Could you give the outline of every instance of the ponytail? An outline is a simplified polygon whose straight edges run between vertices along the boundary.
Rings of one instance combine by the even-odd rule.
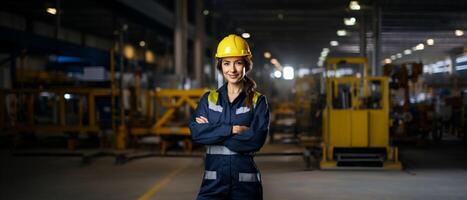
[[[252,107],[253,103],[253,99],[256,91],[256,88],[257,86],[255,81],[249,77],[245,75],[244,80],[244,90],[246,93],[247,97],[246,102],[246,106],[248,107]]]

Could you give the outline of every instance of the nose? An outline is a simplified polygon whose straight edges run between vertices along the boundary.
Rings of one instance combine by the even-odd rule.
[[[229,65],[228,72],[236,72],[236,68],[234,63],[232,63]]]

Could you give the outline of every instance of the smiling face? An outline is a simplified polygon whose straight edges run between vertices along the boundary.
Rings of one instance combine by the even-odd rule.
[[[225,57],[227,58],[222,58],[220,62],[220,68],[222,69],[222,73],[226,81],[231,84],[238,84],[244,77],[246,73],[246,67],[247,63],[246,63],[244,58],[242,57]]]

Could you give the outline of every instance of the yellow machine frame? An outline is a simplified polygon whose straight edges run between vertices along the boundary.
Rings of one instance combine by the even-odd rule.
[[[183,141],[184,141],[186,151],[191,151],[192,147],[190,136],[190,131],[186,124],[182,124],[173,121],[178,119],[175,118],[176,110],[188,106],[192,109],[196,109],[198,100],[206,93],[207,89],[193,89],[189,90],[177,89],[158,89],[153,91],[148,91],[147,100],[146,100],[148,112],[147,111],[148,117],[151,121],[149,127],[131,127],[130,134],[138,136],[139,135],[179,136],[186,137]],[[162,138],[161,147],[162,152],[165,153],[168,146],[168,142]],[[164,113],[159,113],[162,109]],[[189,112],[188,115],[192,116]]]
[[[326,76],[329,70],[337,71],[337,65],[341,63],[352,64],[359,64],[363,65],[363,77],[326,77],[326,106],[323,114],[323,135],[322,150],[323,154],[320,164],[321,169],[325,169],[336,168],[340,166],[338,162],[342,157],[336,154],[336,149],[343,149],[352,151],[357,150],[365,156],[373,149],[385,150],[385,156],[381,161],[384,169],[402,169],[401,163],[398,160],[398,151],[397,147],[391,147],[389,143],[389,125],[390,121],[389,116],[389,85],[387,77],[369,77],[367,74],[368,67],[366,58],[360,57],[354,57],[350,58],[330,58],[326,60],[327,66]],[[350,106],[347,108],[333,108],[333,98],[337,96],[339,85],[350,85]],[[381,97],[377,108],[368,108],[364,106],[364,101],[371,93],[369,86],[372,82],[379,82],[381,91]],[[356,161],[362,161],[362,157],[355,155]]]

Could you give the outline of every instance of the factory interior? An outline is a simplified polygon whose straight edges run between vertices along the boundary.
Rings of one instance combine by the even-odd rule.
[[[174,200],[207,199],[198,196],[211,178],[212,172],[205,170],[212,145],[226,144],[235,136],[233,132],[220,143],[201,143],[194,139],[192,124],[203,98],[209,93],[209,109],[230,116],[230,109],[211,103],[211,94],[228,82],[220,55],[220,42],[232,34],[244,41],[251,52],[252,68],[245,74],[256,83],[261,104],[254,104],[245,111],[256,117],[266,99],[269,115],[260,119],[268,125],[267,135],[259,151],[222,155],[234,157],[251,156],[258,171],[256,182],[262,183],[262,197],[267,200],[338,199],[467,199],[467,35],[467,1],[458,0],[214,0],[4,0],[0,11],[0,200],[72,200],[77,199],[100,200]],[[236,125],[229,121],[222,125],[234,129]],[[243,191],[230,187],[229,194]],[[237,199],[232,196],[212,199]]]

